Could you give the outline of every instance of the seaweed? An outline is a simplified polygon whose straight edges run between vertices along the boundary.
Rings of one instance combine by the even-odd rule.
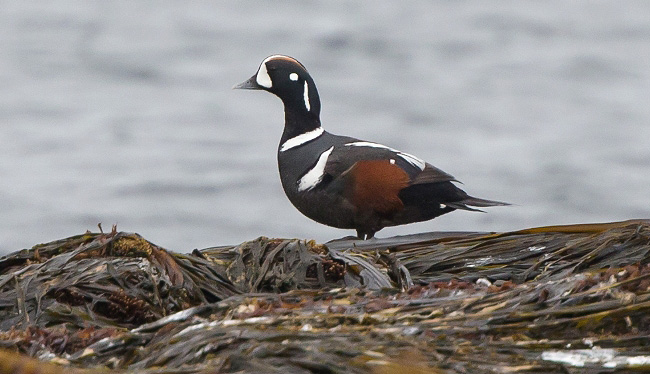
[[[452,232],[422,234],[364,241],[338,240],[323,244],[303,240],[260,238],[234,246],[211,247],[184,255],[167,251],[133,233],[87,233],[16,252],[0,259],[0,349],[0,372],[60,372],[62,368],[83,372],[111,369],[128,372],[165,373],[223,372],[228,373],[527,373],[531,372],[560,373],[623,372],[650,370],[650,220],[639,220],[614,223],[542,227],[503,233]]]

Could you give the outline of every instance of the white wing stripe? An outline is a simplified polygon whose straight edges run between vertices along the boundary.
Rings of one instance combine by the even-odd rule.
[[[420,170],[424,170],[426,163],[422,160],[415,156],[395,149],[387,146],[376,143],[361,141],[355,142],[344,144],[347,146],[361,146],[386,149],[395,152],[400,157],[414,166],[420,169]]]
[[[319,157],[314,167],[311,169],[298,180],[298,192],[308,191],[314,188],[321,182],[324,175],[324,170],[329,156],[335,147],[333,146],[327,150],[322,153]]]

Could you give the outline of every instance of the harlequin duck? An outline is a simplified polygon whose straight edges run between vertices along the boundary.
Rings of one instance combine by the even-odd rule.
[[[263,60],[254,76],[233,88],[263,90],[277,95],[284,103],[285,124],[278,150],[278,160],[281,183],[288,198],[297,209],[306,216],[322,224],[344,229],[355,229],[360,240],[372,238],[376,232],[386,227],[428,220],[457,209],[480,211],[471,207],[482,207],[510,205],[506,203],[472,197],[456,186],[454,177],[410,154],[376,143],[329,133],[322,128],[319,116],[321,107],[319,96],[314,81],[303,65],[294,58],[281,55],[273,55]]]

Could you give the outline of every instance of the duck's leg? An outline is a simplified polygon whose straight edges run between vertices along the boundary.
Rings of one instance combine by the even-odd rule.
[[[358,239],[362,240],[366,240],[370,239],[374,237],[375,231],[369,231],[358,229],[357,230],[357,235]]]

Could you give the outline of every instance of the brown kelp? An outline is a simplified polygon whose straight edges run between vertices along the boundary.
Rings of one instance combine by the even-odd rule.
[[[215,247],[184,254],[169,252],[134,234],[118,232],[84,234],[19,251],[0,259],[0,349],[0,372],[54,372],[61,367],[40,362],[49,361],[85,372],[108,369],[156,373],[222,372],[243,373],[486,373],[520,372],[571,373],[640,371],[650,369],[650,221],[638,220],[614,223],[544,227],[504,233],[428,233],[369,241],[341,240],[319,245],[313,241],[259,238],[239,245]],[[40,359],[37,363],[15,352]]]

